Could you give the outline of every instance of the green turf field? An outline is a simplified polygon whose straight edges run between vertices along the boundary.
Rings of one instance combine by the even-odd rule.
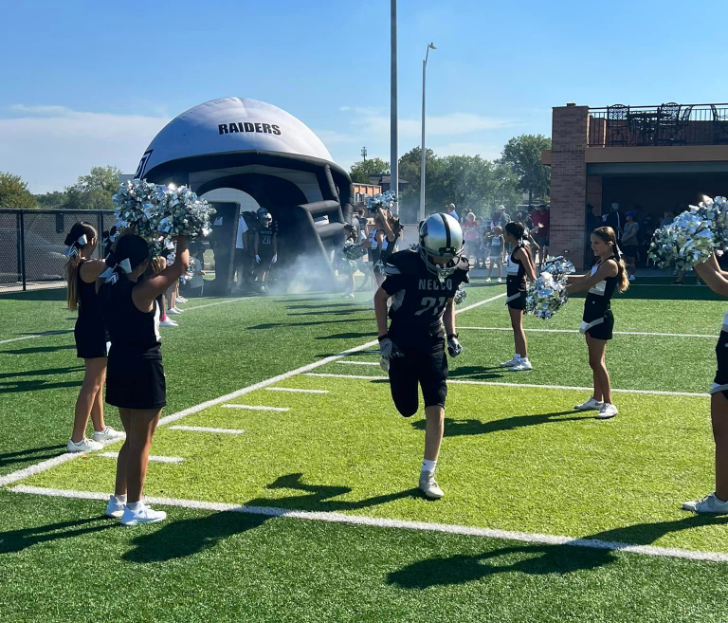
[[[73,316],[63,309],[63,290],[0,296],[0,391],[4,434],[0,440],[0,621],[198,620],[307,621],[728,621],[728,518],[704,518],[680,511],[680,503],[712,491],[712,443],[706,394],[714,372],[714,347],[726,305],[703,288],[640,284],[614,301],[617,334],[607,353],[620,416],[605,423],[572,409],[589,396],[591,379],[583,338],[578,333],[582,303],[576,298],[551,321],[526,320],[534,372],[515,374],[496,367],[514,353],[501,287],[474,280],[457,321],[465,353],[451,364],[446,433],[437,475],[447,497],[432,503],[416,492],[424,429],[422,413],[406,421],[396,413],[370,343],[376,336],[368,294],[351,301],[320,295],[241,299],[203,299],[188,303],[179,328],[163,330],[169,404],[163,415],[188,414],[160,425],[151,454],[179,462],[150,464],[146,495],[168,499],[168,522],[129,530],[100,517],[104,503],[94,499],[112,488],[115,459],[96,454],[56,463],[33,474],[27,470],[63,455],[82,374],[73,346]],[[220,512],[242,506],[251,507],[252,513]],[[109,408],[108,424],[118,426],[116,414]],[[202,432],[184,427],[210,428],[229,432]],[[335,360],[335,354],[363,347]]]

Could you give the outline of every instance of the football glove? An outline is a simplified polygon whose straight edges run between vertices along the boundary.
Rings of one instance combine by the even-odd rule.
[[[256,254],[255,257],[256,263],[260,264],[262,261],[261,257],[260,256]]]
[[[457,357],[463,352],[463,348],[458,339],[458,334],[448,336],[447,342],[448,346],[448,354],[452,357]]]
[[[271,263],[274,264],[278,263],[277,262],[277,254],[275,254],[272,259]]]

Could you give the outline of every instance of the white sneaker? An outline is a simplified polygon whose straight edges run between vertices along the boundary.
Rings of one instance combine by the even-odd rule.
[[[617,408],[612,404],[605,402],[601,408],[595,419],[610,419],[614,417],[618,414]]]
[[[497,278],[497,283],[502,283],[502,278],[498,277],[500,278]]]
[[[103,431],[99,432],[95,431],[93,435],[93,441],[97,442],[101,442],[117,438],[124,436],[124,433],[107,426]]]
[[[166,314],[169,315],[177,315],[182,313],[182,311],[175,307],[173,307],[166,310]]]
[[[121,519],[121,524],[125,526],[135,526],[150,523],[160,522],[166,519],[167,515],[165,511],[156,511],[142,503],[138,509],[134,511],[131,510],[128,505],[125,505]]]
[[[700,500],[691,501],[683,503],[682,509],[698,513],[711,514],[728,514],[728,501],[723,502],[718,499],[714,493],[713,493]]]
[[[491,281],[492,281],[490,277],[486,278],[485,282],[487,283],[491,283]]]
[[[355,297],[356,296],[352,293],[347,293],[342,296],[343,299],[354,299]]]
[[[116,518],[120,518],[123,516],[125,508],[125,504],[119,501],[118,500],[115,495],[111,495],[106,509],[104,515],[108,517]]]
[[[184,304],[188,302],[188,299],[184,298],[181,296],[177,296],[176,301]]]
[[[636,279],[635,275],[631,275],[629,278],[630,283],[631,282],[636,280]]]
[[[513,372],[529,371],[533,370],[531,362],[527,359],[519,359],[517,363],[509,368],[509,372]]]
[[[68,441],[67,446],[67,451],[73,453],[84,453],[91,452],[99,450],[103,448],[102,444],[90,439],[85,438],[77,444],[71,440]]]
[[[499,367],[508,368],[518,365],[520,362],[519,356],[515,355],[514,356],[511,360],[499,364]]]
[[[580,405],[576,405],[573,409],[580,411],[589,411],[593,410],[600,411],[604,405],[604,403],[596,400],[595,398],[591,397],[588,401]]]
[[[177,327],[178,323],[168,318],[165,320],[160,322],[159,325],[161,327]]]
[[[434,472],[422,471],[420,476],[418,488],[424,493],[426,497],[433,499],[439,499],[443,497],[444,493],[440,488],[434,478]]]

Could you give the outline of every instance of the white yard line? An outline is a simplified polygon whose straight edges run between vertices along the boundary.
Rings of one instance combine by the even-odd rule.
[[[374,340],[361,345],[301,367],[208,401],[199,404],[160,419],[159,425],[163,426],[222,403],[228,402],[241,396],[278,383],[339,360],[349,355],[366,350],[378,345],[378,341]],[[0,477],[0,487],[17,482],[35,474],[40,473],[83,455],[82,453],[66,453],[59,456],[16,471]],[[504,293],[455,311],[458,314],[479,307],[492,301],[505,297]],[[112,440],[104,442],[106,446],[119,440]],[[218,302],[222,304],[236,301],[236,300]]]
[[[175,430],[191,432],[198,432],[213,433],[237,435],[243,434],[245,431],[241,429],[227,429],[208,427],[186,426],[180,426],[171,426],[169,430]]]
[[[267,391],[285,392],[296,393],[321,394],[327,394],[330,392],[328,390],[308,389],[290,388],[276,387],[269,387],[265,390]]]
[[[718,340],[718,335],[697,334],[663,333],[647,332],[625,331],[614,331],[614,335],[639,336],[672,337],[681,338],[705,338],[713,340]],[[508,327],[480,327],[458,326],[458,330],[504,331],[505,332],[512,332],[512,328]],[[578,330],[541,329],[540,329],[523,329],[527,332],[542,333],[551,333],[580,334]]]
[[[256,406],[257,405],[228,404],[224,404],[223,407],[225,408],[246,410],[261,411],[284,412],[290,411],[290,408],[286,407]]]
[[[165,463],[180,463],[185,460],[181,457],[175,457],[157,456],[149,455],[148,460],[152,462]],[[118,458],[118,452],[104,452],[97,455],[96,456],[107,458]]]
[[[64,330],[52,331],[35,334],[13,338],[4,340],[0,340],[0,344],[3,344],[32,339],[43,337],[47,337],[55,335],[60,335],[68,333],[72,333],[72,329]]]
[[[328,512],[297,511],[273,507],[250,506],[169,498],[148,497],[148,502],[157,505],[221,512],[232,512],[281,518],[290,518],[331,523],[394,529],[401,529],[441,533],[522,542],[532,544],[556,546],[570,546],[611,551],[627,552],[646,556],[676,558],[697,561],[728,562],[728,554],[720,552],[713,552],[614,542],[598,539],[539,534],[458,525],[388,519]],[[108,501],[108,493],[65,490],[19,485],[9,490],[18,493],[87,500]]]
[[[472,385],[493,386],[515,388],[546,389],[550,390],[593,391],[592,387],[567,386],[540,384],[516,383],[488,381],[448,379],[448,384]],[[704,398],[710,395],[706,393],[678,392],[655,390],[619,389],[612,388],[612,392],[630,394],[673,396],[694,397]],[[308,373],[304,376],[324,378],[333,378],[382,381],[390,381],[386,376],[364,375],[328,374],[326,373]]]
[[[259,297],[238,297],[240,298],[229,299],[222,301],[200,305],[189,307],[185,307],[179,308],[184,312],[216,306],[229,304],[245,300],[251,300]]]

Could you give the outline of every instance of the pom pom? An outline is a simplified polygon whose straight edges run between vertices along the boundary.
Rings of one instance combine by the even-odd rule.
[[[379,208],[386,209],[394,209],[398,201],[398,199],[396,195],[390,191],[387,191],[383,194],[379,194],[375,196],[367,198],[367,207],[370,212],[375,213]]]
[[[656,265],[663,268],[673,265],[680,269],[690,268],[695,264],[707,261],[713,253],[714,246],[721,241],[722,234],[714,235],[720,215],[711,202],[710,207],[701,202],[701,207],[691,206],[689,210],[682,213],[676,217],[672,223],[656,231],[647,256],[653,260]]]
[[[467,297],[467,291],[463,288],[462,283],[456,292],[454,296],[454,301],[456,305],[460,305]]]
[[[546,272],[541,274],[529,288],[527,293],[526,304],[526,313],[540,318],[545,320],[550,318],[567,303],[568,299],[566,292],[565,276],[559,280],[555,279],[550,273]]]

